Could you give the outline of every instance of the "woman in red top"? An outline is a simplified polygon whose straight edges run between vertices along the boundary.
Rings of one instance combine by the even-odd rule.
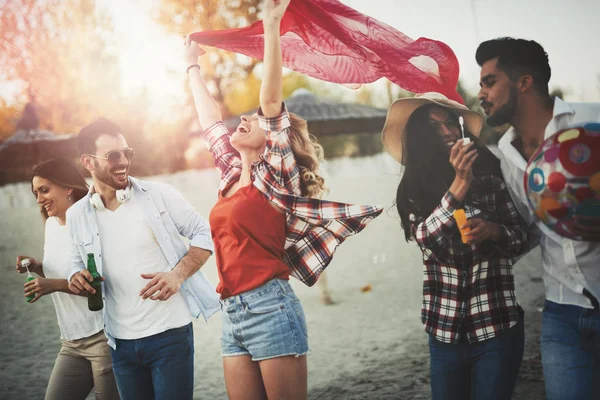
[[[197,44],[187,39],[185,54],[191,86],[204,139],[222,173],[218,200],[211,212],[210,219],[220,281],[217,290],[221,294],[222,311],[222,352],[226,387],[229,398],[272,398],[307,399],[307,363],[305,355],[308,350],[306,323],[302,307],[288,282],[290,274],[311,287],[331,260],[336,247],[348,237],[359,232],[383,210],[379,207],[344,204],[315,199],[323,192],[324,182],[317,172],[319,162],[322,158],[322,148],[310,138],[306,122],[298,116],[287,112],[282,100],[282,62],[280,38],[280,22],[290,0],[266,0],[264,4],[264,79],[261,85],[259,112],[250,116],[242,116],[240,125],[232,135],[223,125],[219,107],[208,91],[196,63],[200,52]]]

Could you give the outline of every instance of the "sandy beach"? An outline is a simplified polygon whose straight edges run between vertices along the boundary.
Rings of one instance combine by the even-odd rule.
[[[328,282],[335,305],[326,306],[321,303],[319,286],[308,288],[295,279],[291,282],[302,302],[306,313],[311,351],[308,356],[309,399],[430,399],[427,338],[420,321],[422,267],[420,251],[415,243],[406,244],[393,203],[399,178],[397,165],[386,154],[380,154],[372,157],[334,160],[327,163],[327,184],[331,190],[328,199],[348,202],[383,205],[386,211],[357,236],[349,238],[338,250],[327,271]],[[14,260],[19,253],[41,258],[43,243],[43,224],[28,183],[0,188],[0,275],[4,284],[3,298],[0,304],[0,399],[42,399],[60,344],[58,327],[52,302],[49,296],[32,305],[26,303],[22,293],[25,276],[15,273]],[[544,399],[543,382],[539,353],[539,339],[543,290],[539,251],[535,250],[519,261],[515,268],[518,298],[525,311],[526,347],[520,377],[514,398],[532,400]],[[195,354],[195,399],[226,399],[220,352],[220,314],[206,322],[194,320]],[[207,216],[216,199],[218,176],[214,169],[147,178],[171,184],[181,191],[203,216]],[[210,280],[217,284],[214,256],[203,268]]]

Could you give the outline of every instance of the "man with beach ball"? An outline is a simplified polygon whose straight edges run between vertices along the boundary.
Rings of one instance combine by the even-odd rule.
[[[530,206],[538,218],[550,229],[564,237],[582,241],[595,240],[593,221],[600,216],[600,123],[587,123],[582,125],[561,130],[544,141],[530,159],[525,172],[524,183]]]
[[[600,103],[569,103],[549,95],[548,88],[551,72],[546,52],[536,41],[510,38],[499,38],[481,43],[476,52],[476,60],[481,67],[479,99],[491,126],[510,124],[510,128],[499,141],[502,171],[507,185],[520,214],[531,226],[530,241],[541,245],[546,299],[542,322],[541,348],[547,400],[593,399],[600,393],[600,279],[600,170],[599,166],[600,116]]]

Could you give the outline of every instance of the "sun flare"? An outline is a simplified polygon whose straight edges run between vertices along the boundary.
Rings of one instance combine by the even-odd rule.
[[[185,68],[182,58],[182,47],[183,39],[173,34],[168,34],[157,22],[152,19],[152,10],[157,1],[146,1],[136,0],[125,2],[117,0],[103,0],[97,4],[112,16],[114,23],[115,42],[119,65],[122,91],[125,96],[134,96],[145,95],[152,112],[159,112],[179,103],[184,97],[182,81],[185,76]]]

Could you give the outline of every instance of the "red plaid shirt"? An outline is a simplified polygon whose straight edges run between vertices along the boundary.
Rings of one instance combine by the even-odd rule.
[[[383,207],[364,205],[353,205],[305,197],[301,197],[300,174],[289,141],[289,117],[284,104],[281,115],[274,118],[263,117],[259,109],[259,124],[267,136],[266,149],[260,160],[252,165],[252,180],[254,185],[274,204],[286,212],[286,237],[284,261],[292,270],[292,275],[310,287],[315,284],[320,274],[330,262],[336,249],[346,238],[359,232],[372,220],[382,212]],[[214,158],[216,165],[222,172],[220,190],[224,188],[231,182],[239,179],[242,168],[241,160],[239,154],[230,144],[230,133],[221,120],[206,130],[202,135]]]
[[[524,223],[516,209],[501,177],[490,175],[475,176],[470,190],[472,198],[480,208],[462,205],[448,191],[436,209],[424,221],[417,223],[412,215],[414,235],[423,253],[424,273],[422,320],[426,331],[439,341],[447,343],[457,343],[464,333],[469,343],[479,342],[492,338],[516,324],[519,319],[519,310],[516,298],[512,267],[515,262],[515,257],[526,250],[527,236]],[[502,228],[502,238],[499,242],[486,241],[476,245],[463,244],[453,214],[454,209],[463,207],[468,218],[476,217],[499,223]]]

